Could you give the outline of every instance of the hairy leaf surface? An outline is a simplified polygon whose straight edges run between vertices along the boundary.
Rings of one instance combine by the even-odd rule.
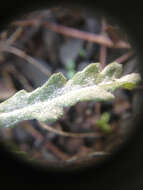
[[[63,116],[64,112],[64,107],[68,107],[74,105],[79,102],[84,101],[109,101],[114,99],[113,91],[120,87],[130,89],[134,88],[137,82],[140,81],[140,74],[134,73],[121,77],[122,69],[122,65],[114,62],[106,66],[101,72],[100,63],[93,63],[89,65],[83,70],[81,72],[77,72],[73,77],[73,78],[67,81],[67,79],[61,73],[53,74],[45,84],[32,92],[27,92],[24,90],[19,91],[13,96],[7,100],[0,104],[0,127],[9,127],[23,120],[36,119],[43,122],[52,122],[58,119]]]

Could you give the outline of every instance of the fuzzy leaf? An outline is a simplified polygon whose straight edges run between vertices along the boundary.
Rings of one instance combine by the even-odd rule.
[[[64,112],[64,107],[68,107],[76,104],[77,102],[94,100],[95,101],[109,101],[114,99],[113,91],[120,87],[130,89],[134,88],[137,82],[140,81],[140,76],[136,73],[130,74],[120,78],[122,71],[122,65],[115,62],[110,64],[105,68],[101,71],[100,63],[94,63],[89,65],[82,71],[75,74],[71,80],[67,81],[65,77],[61,73],[53,74],[49,79],[44,85],[29,93],[24,90],[19,91],[13,96],[4,102],[0,104],[0,127],[9,127],[23,120],[37,119],[43,122],[52,122],[58,119],[63,116]]]

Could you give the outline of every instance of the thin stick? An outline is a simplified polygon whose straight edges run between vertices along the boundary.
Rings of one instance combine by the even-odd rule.
[[[123,63],[133,56],[135,53],[131,51],[121,56],[114,61],[117,62],[121,64],[122,63]]]
[[[107,47],[105,45],[101,45],[100,48],[99,61],[101,64],[102,70],[106,65],[107,51]],[[105,29],[107,25],[105,18],[103,16],[102,20],[101,33],[104,37],[105,33],[104,35]],[[95,106],[96,110],[96,114],[99,115],[100,115],[101,111],[101,104],[99,101],[98,104],[97,102]]]
[[[85,40],[98,43],[111,48],[130,48],[130,45],[126,43],[123,41],[121,41],[116,44],[115,44],[108,38],[102,35],[92,34],[88,32],[84,32],[79,30],[64,26],[58,25],[53,23],[49,23],[47,22],[43,24],[45,25],[44,26],[48,27],[47,28],[59,33],[72,37],[75,37],[76,38]]]
[[[26,89],[28,91],[32,91],[33,89],[33,88],[29,83],[27,79],[18,71],[17,71],[13,65],[9,65],[5,70],[8,72],[10,72],[14,74],[16,74],[17,77],[20,81],[24,87],[24,89]]]
[[[34,127],[29,121],[25,121],[24,123],[23,121],[23,126],[25,130],[33,136],[33,137],[41,142],[45,141],[44,140],[44,136],[43,138],[42,134],[39,134],[41,133],[37,131]]]
[[[4,42],[9,45],[10,45],[14,43],[20,35],[22,33],[23,29],[22,27],[18,27],[14,33]]]
[[[99,60],[101,60],[99,62],[101,63],[101,67],[104,68],[106,65],[106,59],[107,51],[107,47],[102,45],[100,48],[100,56]]]
[[[107,51],[107,47],[103,45],[100,46],[100,51],[99,60],[101,64],[102,68],[104,68],[106,64]],[[102,23],[101,34],[104,35],[105,29],[107,25],[106,22],[105,18],[102,18]]]
[[[122,40],[115,44],[113,43],[111,39],[102,35],[99,35],[87,32],[81,31],[80,30],[65,26],[64,26],[57,24],[48,22],[44,22],[43,25],[49,29],[55,32],[71,37],[77,38],[82,40],[86,40],[88,41],[97,43],[105,46],[111,48],[123,48],[127,49],[131,48],[130,44],[129,44],[126,42],[122,41]],[[34,20],[22,21],[17,21],[12,24],[14,25],[26,26],[31,25],[39,23],[37,22],[39,21],[32,19]]]
[[[11,88],[14,92],[15,94],[16,90],[11,77],[10,76],[7,70],[8,69],[4,69],[2,72],[2,73],[7,84],[10,90]]]
[[[39,124],[44,128],[50,131],[63,136],[72,137],[77,138],[92,137],[101,138],[101,135],[97,133],[92,132],[90,133],[70,133],[72,132],[68,133],[70,132],[66,132],[59,130],[55,129],[52,127],[38,121]]]
[[[40,23],[40,20],[36,19],[30,19],[28,20],[14,21],[11,25],[18,26],[27,27],[25,26],[37,25],[37,27]]]
[[[100,157],[109,156],[110,154],[106,152],[99,151],[96,151],[88,153],[86,157],[82,158],[83,161],[88,160],[94,157]],[[81,160],[80,156],[74,156],[69,159],[65,161],[70,162],[81,161]]]
[[[2,45],[1,43],[0,50],[1,51],[3,51],[11,53],[24,59],[28,62],[34,65],[46,75],[49,77],[51,73],[50,73],[48,69],[42,65],[37,61],[33,58],[25,53],[24,51],[12,46],[7,46],[6,44]]]
[[[44,145],[44,147],[51,151],[56,157],[63,161],[67,160],[71,157],[69,155],[63,152],[51,142],[49,141],[48,143]]]

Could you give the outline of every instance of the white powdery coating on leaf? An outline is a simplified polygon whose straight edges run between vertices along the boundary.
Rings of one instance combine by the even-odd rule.
[[[64,77],[60,74],[56,74],[49,80],[42,86],[32,92],[28,93],[24,91],[21,91],[0,105],[0,121],[0,126],[8,127],[17,123],[23,120],[37,119],[44,122],[48,122],[55,121],[63,115],[63,111],[64,107],[71,106],[81,101],[92,101],[90,100],[99,101],[108,101],[113,99],[114,95],[109,92],[118,88],[124,84],[129,83],[133,85],[140,80],[139,74],[132,74],[123,77],[119,79],[115,79],[113,71],[111,77],[107,76],[100,75],[100,73],[94,75],[92,71],[91,73],[92,66],[95,68],[95,64],[90,66],[88,66],[89,72],[88,74],[86,69],[81,72],[74,78],[66,82]],[[114,65],[111,65],[118,68],[118,64]],[[109,64],[108,66],[108,72],[109,70]],[[74,81],[75,78],[78,81]],[[86,74],[88,75],[86,79]],[[97,85],[96,83],[97,78]],[[55,83],[55,88],[54,86]]]
[[[117,81],[122,82],[128,82],[135,83],[141,80],[141,79],[140,75],[136,73],[131,73],[133,74],[129,74],[125,76],[124,76],[120,79],[116,79]]]

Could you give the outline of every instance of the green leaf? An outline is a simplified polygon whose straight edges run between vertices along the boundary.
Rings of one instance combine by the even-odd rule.
[[[80,57],[85,58],[86,58],[87,54],[86,55],[86,50],[82,48],[81,49],[80,47],[79,52]]]
[[[96,122],[98,123],[96,123],[98,127],[101,127],[99,128],[105,132],[111,132],[111,129],[109,123],[108,125],[110,118],[110,114],[108,112],[104,112],[101,116],[101,118]]]
[[[37,119],[43,122],[52,122],[58,119],[63,116],[64,112],[64,107],[68,107],[74,105],[79,102],[84,101],[92,101],[90,100],[99,101],[109,101],[114,99],[113,91],[120,87],[130,89],[134,88],[137,82],[140,81],[140,75],[136,73],[130,74],[120,78],[122,70],[122,65],[115,62],[108,65],[105,69],[101,71],[100,63],[94,63],[89,65],[82,71],[75,74],[72,79],[68,80],[64,77],[61,73],[53,74],[49,79],[44,85],[29,93],[24,90],[19,91],[13,96],[7,100],[0,104],[0,127],[9,127],[19,122],[24,120]]]
[[[71,59],[70,58],[67,62],[66,67],[67,72],[67,76],[69,79],[73,77],[75,73],[75,62]]]

